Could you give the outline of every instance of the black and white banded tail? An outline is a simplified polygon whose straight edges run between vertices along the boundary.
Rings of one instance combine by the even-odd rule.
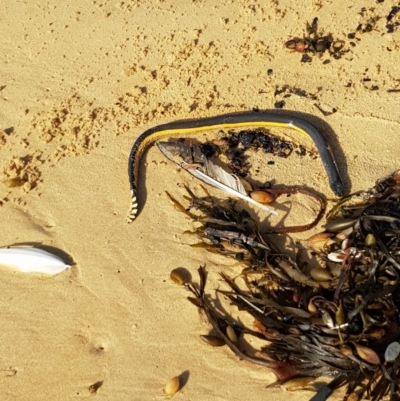
[[[127,218],[127,223],[131,223],[136,217],[138,212],[138,204],[136,194],[136,192],[133,188],[131,191],[131,203]]]

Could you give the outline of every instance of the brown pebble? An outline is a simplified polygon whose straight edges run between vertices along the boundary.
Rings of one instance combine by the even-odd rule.
[[[175,283],[179,285],[185,285],[186,281],[184,277],[181,272],[177,269],[173,269],[170,274],[170,276],[171,280]]]
[[[165,385],[164,390],[165,395],[172,397],[174,395],[179,391],[180,387],[180,381],[178,376],[176,376],[174,377],[168,381],[169,382]]]

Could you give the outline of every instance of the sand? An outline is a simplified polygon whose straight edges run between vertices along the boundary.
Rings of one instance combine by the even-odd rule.
[[[306,113],[309,121],[318,123],[332,143],[347,192],[370,188],[377,180],[399,168],[400,146],[398,131],[400,126],[399,97],[400,82],[399,27],[388,33],[387,18],[395,2],[307,1],[292,2],[287,0],[264,2],[195,0],[191,1],[78,1],[60,2],[3,0],[1,17],[0,112],[0,181],[20,177],[28,183],[12,189],[0,183],[1,246],[29,242],[55,247],[69,255],[75,265],[55,277],[19,273],[2,269],[0,283],[0,389],[2,400],[65,400],[95,397],[99,400],[164,400],[162,389],[170,378],[183,373],[186,383],[175,400],[309,400],[313,391],[293,392],[264,388],[275,379],[270,371],[238,360],[227,348],[210,349],[198,337],[211,329],[195,307],[185,300],[187,293],[168,278],[172,268],[185,267],[197,281],[196,270],[202,264],[215,273],[222,269],[230,274],[241,270],[226,259],[187,245],[196,241],[182,234],[193,227],[164,194],[166,190],[180,200],[184,194],[184,183],[199,192],[199,183],[165,159],[154,146],[148,152],[142,165],[140,187],[146,194],[146,203],[138,219],[129,225],[125,222],[130,200],[127,172],[128,156],[135,139],[147,128],[178,119],[195,118],[254,109],[273,109],[277,102],[284,100],[284,110]],[[266,165],[263,153],[256,153],[254,163],[260,168],[256,179],[284,184],[307,185],[329,198],[333,196],[320,160],[311,157],[267,158],[276,164]],[[318,17],[320,34],[342,41],[345,51],[338,60],[326,53],[312,56],[312,62],[301,63],[302,54],[284,48],[285,41],[305,35],[305,24]],[[303,221],[314,214],[308,200],[297,199],[294,221]],[[313,151],[311,142],[295,135],[295,139]],[[290,88],[303,89],[307,96],[290,93]],[[221,285],[214,276],[210,289]],[[320,226],[302,236],[319,232]],[[400,22],[399,13],[390,22]]]

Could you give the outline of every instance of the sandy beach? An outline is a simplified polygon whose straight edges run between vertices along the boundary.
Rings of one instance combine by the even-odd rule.
[[[132,224],[125,223],[131,197],[127,173],[129,152],[136,138],[149,127],[179,119],[198,118],[256,109],[301,113],[330,140],[347,193],[372,187],[374,183],[400,167],[400,52],[400,13],[391,13],[394,1],[302,1],[248,2],[244,0],[142,1],[78,1],[64,2],[3,0],[0,21],[2,59],[0,63],[0,194],[1,246],[33,242],[62,250],[74,266],[53,277],[0,269],[0,398],[5,401],[74,400],[94,397],[98,400],[164,400],[163,387],[172,376],[181,375],[186,383],[173,400],[288,400],[305,401],[313,397],[312,389],[290,393],[280,388],[265,389],[276,377],[267,369],[239,360],[227,347],[212,349],[198,338],[211,330],[204,317],[187,299],[187,291],[170,280],[171,269],[184,266],[197,282],[197,267],[205,264],[210,272],[210,288],[219,289],[218,271],[237,274],[242,268],[228,259],[188,245],[197,241],[183,232],[194,229],[190,220],[176,209],[164,191],[182,201],[186,185],[199,194],[201,183],[166,159],[156,147],[151,147],[142,160],[139,190],[145,202],[140,214]],[[290,185],[305,185],[329,198],[333,197],[320,157],[290,155],[287,160],[255,151],[250,172],[255,179]],[[307,36],[306,25],[318,17],[318,35],[332,37],[337,51],[310,54],[308,61],[301,53],[284,47],[287,41]],[[286,224],[299,224],[312,217],[316,207],[307,199],[296,197]],[[283,129],[271,132],[290,139],[317,155],[313,141]],[[280,219],[255,211],[263,226],[280,224]],[[300,240],[322,230],[320,226],[292,237]],[[20,178],[24,185],[9,188],[4,181]],[[331,399],[340,400],[340,393]]]

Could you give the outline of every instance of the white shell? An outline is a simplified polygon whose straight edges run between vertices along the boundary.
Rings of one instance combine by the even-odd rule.
[[[358,249],[354,247],[350,247],[345,250],[342,250],[342,249],[332,252],[327,255],[328,259],[336,263],[342,263],[346,257],[350,257],[358,259],[362,254],[362,253],[357,250]]]
[[[384,357],[385,357],[385,361],[390,362],[394,361],[399,356],[400,352],[400,343],[398,342],[392,342],[386,349]]]
[[[11,246],[6,248],[0,248],[0,267],[6,267],[10,269],[22,272],[39,273],[53,275],[57,274],[70,267],[70,266],[66,264],[59,257],[41,249],[28,246]]]
[[[342,250],[338,250],[333,252],[332,252],[327,255],[328,259],[333,262],[338,263],[339,263],[343,262],[345,255],[343,251]]]

